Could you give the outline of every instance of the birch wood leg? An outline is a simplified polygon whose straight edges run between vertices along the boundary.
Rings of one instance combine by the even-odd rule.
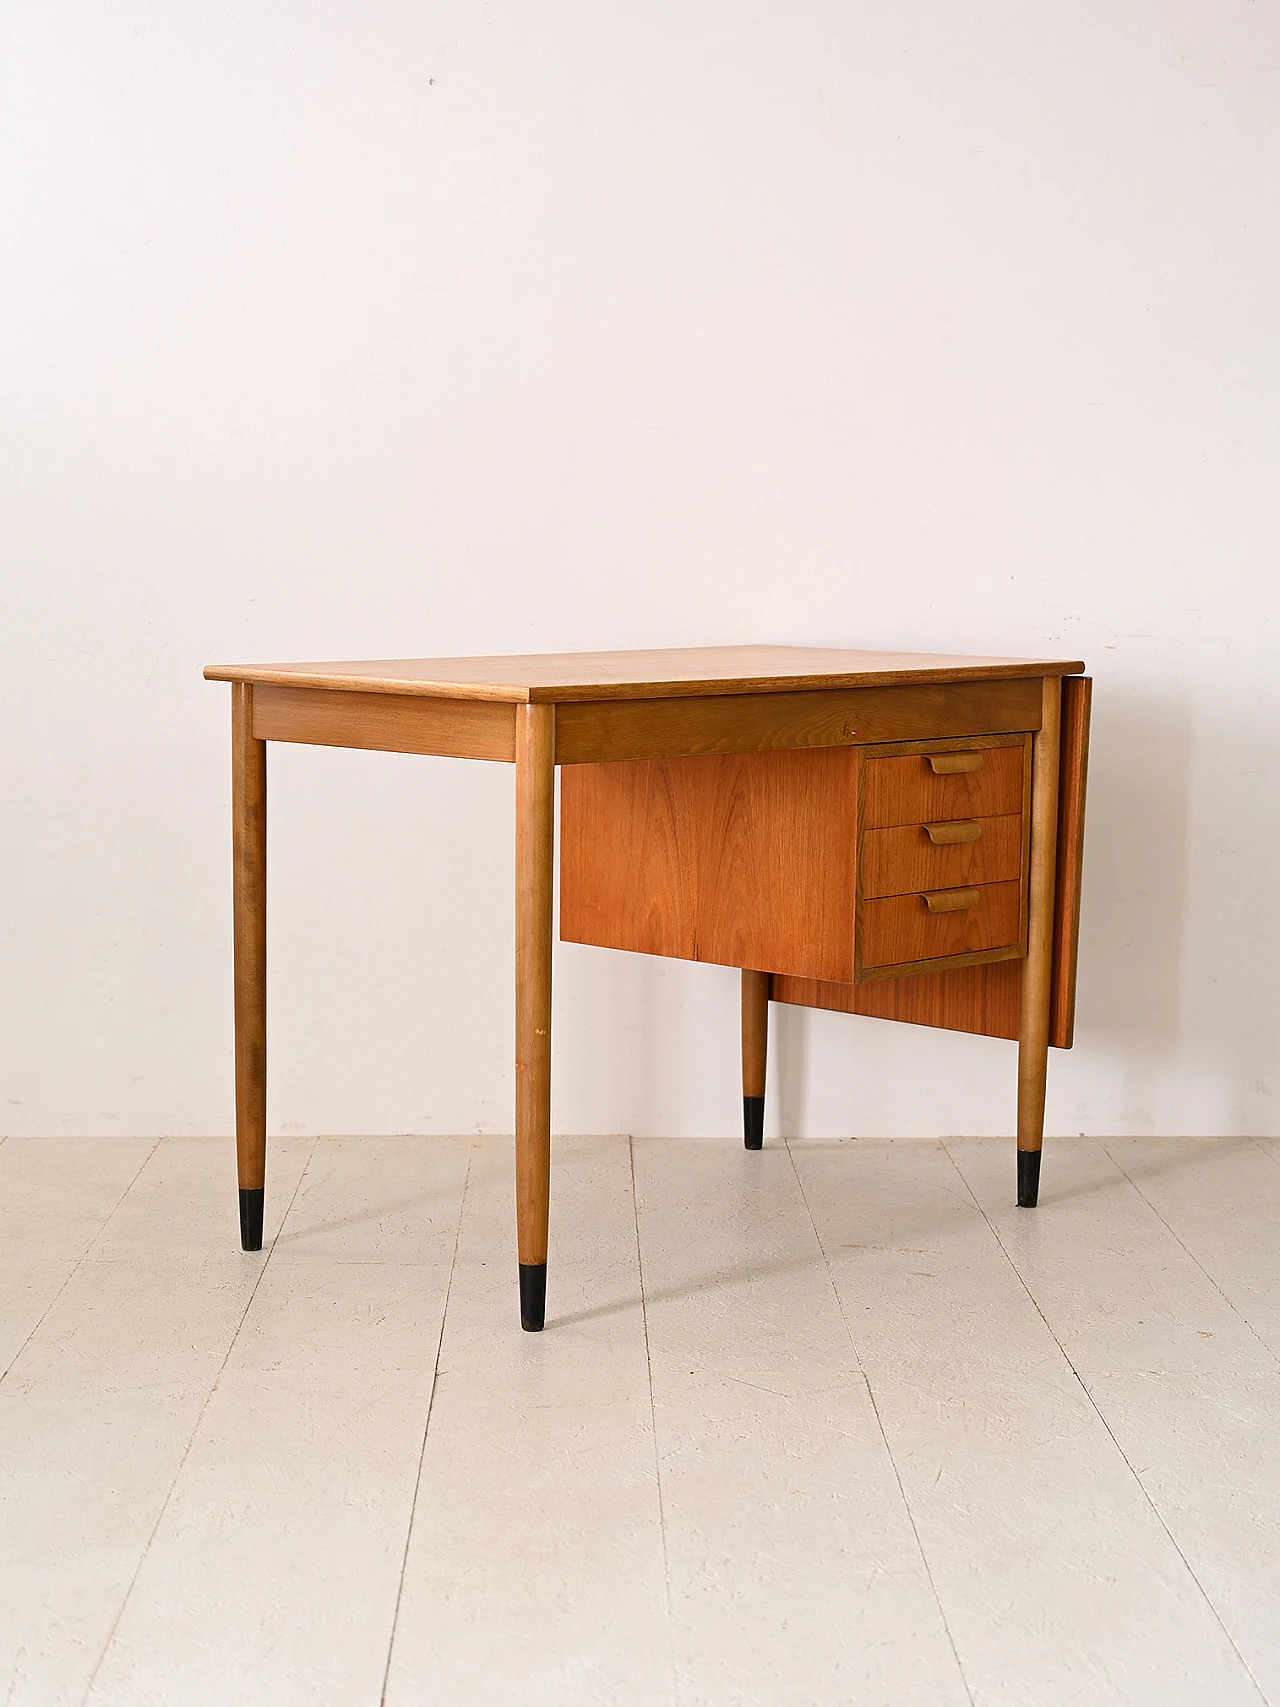
[[[1017,1137],[1018,1165],[1018,1206],[1033,1207],[1037,1205],[1044,1120],[1050,1015],[1055,884],[1061,694],[1060,677],[1044,677],[1042,684],[1042,725],[1035,738],[1033,760],[1028,935],[1028,951],[1022,978],[1019,1035]]]
[[[762,1149],[766,1079],[769,973],[743,969],[742,975],[742,1065],[744,1125],[744,1144],[749,1151]]]
[[[551,1019],[552,969],[552,889],[554,838],[555,705],[530,703],[517,706],[515,751],[516,769],[516,1193],[521,1322],[526,1331],[540,1331],[544,1327],[549,1213]]]
[[[252,737],[252,685],[235,682],[232,691],[233,934],[236,1127],[241,1243],[245,1251],[260,1251],[262,1244],[266,1138],[266,1032],[265,1027],[266,903],[266,743]]]

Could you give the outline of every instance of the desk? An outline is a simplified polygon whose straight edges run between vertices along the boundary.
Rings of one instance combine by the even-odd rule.
[[[1090,687],[1080,661],[965,657],[780,646],[744,646],[605,653],[206,667],[206,678],[232,683],[235,1061],[237,1147],[242,1247],[261,1249],[266,1147],[266,742],[284,741],[505,762],[515,764],[516,1194],[521,1323],[531,1332],[543,1328],[547,1279],[555,771],[561,765],[561,938],[742,968],[744,1140],[750,1150],[762,1146],[768,1001],[773,1000],[1018,1039],[1017,1202],[1037,1203],[1048,1048],[1071,1046]]]

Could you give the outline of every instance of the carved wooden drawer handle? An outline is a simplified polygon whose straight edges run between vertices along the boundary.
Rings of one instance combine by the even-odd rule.
[[[981,823],[976,820],[954,820],[956,821],[923,824],[922,828],[933,844],[940,845],[975,842],[980,838],[982,831]]]
[[[977,888],[970,887],[930,892],[923,892],[922,898],[931,914],[968,910],[978,905],[981,895]]]
[[[982,768],[984,761],[983,751],[969,752],[940,753],[927,755],[928,762],[935,774],[946,775],[976,771]]]

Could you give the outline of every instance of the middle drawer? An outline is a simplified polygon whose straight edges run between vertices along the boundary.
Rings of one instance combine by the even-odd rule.
[[[998,816],[865,830],[862,840],[858,873],[858,892],[868,898],[970,885],[1018,880],[1021,875],[1021,815],[1013,813]]]

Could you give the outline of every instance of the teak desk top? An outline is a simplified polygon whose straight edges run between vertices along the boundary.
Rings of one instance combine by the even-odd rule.
[[[564,770],[561,931],[566,940],[734,965],[742,970],[744,1136],[749,1150],[762,1145],[768,1008],[771,999],[1018,1039],[1018,1203],[1037,1202],[1048,1046],[1071,1046],[1090,686],[1080,661],[750,645],[613,652],[207,666],[205,678],[231,683],[236,1119],[242,1246],[261,1249],[266,1145],[266,746],[278,741],[510,762],[515,766],[516,1200],[522,1326],[536,1332],[545,1320],[550,1156],[551,990],[557,767]]]
[[[213,680],[449,698],[534,703],[679,697],[1059,676],[1083,672],[1083,661],[961,656],[770,645],[449,658],[206,666],[204,677]]]

